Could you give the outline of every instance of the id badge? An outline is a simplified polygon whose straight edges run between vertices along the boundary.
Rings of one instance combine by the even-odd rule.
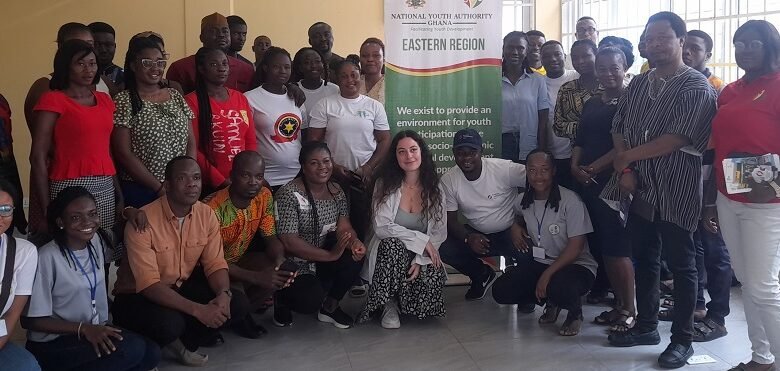
[[[535,246],[534,245],[532,249],[533,257],[536,259],[545,259],[546,257],[545,251],[543,248]]]
[[[8,333],[5,320],[1,319],[0,320],[0,337],[2,337],[8,335]]]
[[[100,325],[100,319],[98,314],[93,314],[91,320],[91,324],[94,325]]]

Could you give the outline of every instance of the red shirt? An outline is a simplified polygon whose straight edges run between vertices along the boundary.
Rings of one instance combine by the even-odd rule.
[[[196,70],[195,61],[195,56],[193,55],[179,60],[171,64],[166,74],[166,78],[177,82],[181,84],[184,96],[194,91],[196,87],[195,74]],[[228,56],[229,68],[229,76],[224,86],[243,92],[250,90],[254,74],[254,70],[252,66],[238,59]]]
[[[4,96],[0,95],[0,132],[0,156],[0,163],[3,159],[13,157],[13,146],[11,118],[11,111],[10,106]]]
[[[734,153],[746,153],[759,156],[769,153],[780,154],[780,72],[761,77],[750,83],[746,83],[744,78],[729,85],[720,93],[718,101],[719,108],[712,125],[712,142],[715,152],[715,159],[716,179],[719,191],[724,195],[735,201],[745,203],[750,202],[744,194],[728,194],[726,191],[722,161]],[[771,203],[780,203],[780,199],[773,199]]]
[[[78,103],[61,91],[50,91],[43,94],[34,108],[34,111],[47,111],[59,114],[54,126],[52,143],[53,153],[49,167],[49,179],[54,180],[62,180],[73,179],[85,176],[114,176],[116,172],[110,153],[110,139],[113,128],[113,114],[115,110],[115,106],[109,94],[95,91],[96,105],[92,106],[85,106]]]
[[[200,114],[195,91],[189,94],[184,98],[195,115],[192,124],[193,133],[197,144],[197,161],[202,171],[206,182],[213,187],[221,185],[229,175],[232,168],[233,157],[242,151],[257,149],[252,112],[245,96],[241,93],[232,89],[228,89],[228,100],[220,102],[212,98],[209,99],[212,113],[212,120],[211,161],[207,160],[205,149],[200,146],[199,129],[199,118]]]

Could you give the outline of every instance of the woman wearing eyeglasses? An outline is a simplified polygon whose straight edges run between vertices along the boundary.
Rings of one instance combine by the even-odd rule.
[[[160,83],[167,62],[159,46],[158,42],[148,37],[131,38],[125,61],[125,85],[127,89],[116,96],[115,100],[114,129],[111,140],[116,162],[118,166],[121,187],[127,206],[142,207],[165,193],[163,185],[165,165],[175,157],[185,155],[195,157],[195,141],[189,122],[194,116],[191,110],[180,93],[172,88],[161,87]]]

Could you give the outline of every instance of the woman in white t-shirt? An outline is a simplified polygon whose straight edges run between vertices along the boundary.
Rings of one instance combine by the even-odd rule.
[[[348,59],[338,63],[336,81],[340,88],[340,94],[323,98],[316,106],[311,108],[308,137],[311,141],[323,141],[327,143],[332,152],[334,177],[350,195],[351,205],[351,221],[361,241],[368,227],[366,206],[368,202],[364,198],[364,186],[371,177],[373,171],[386,155],[390,145],[390,130],[386,113],[382,104],[375,100],[359,93],[360,85],[360,68]]]
[[[300,165],[298,161],[301,147],[301,131],[305,125],[303,120],[305,108],[296,106],[294,99],[289,97],[286,85],[291,75],[291,59],[289,54],[286,50],[276,47],[271,47],[266,52],[257,73],[260,86],[244,94],[253,111],[258,151],[265,161],[265,179],[274,191],[294,178],[300,172]]]
[[[16,192],[12,185],[4,179],[0,179],[0,293],[7,293],[7,296],[0,294],[0,368],[18,371],[32,371],[40,369],[34,356],[22,347],[10,342],[11,335],[31,294],[37,266],[37,250],[33,244],[25,240],[15,238],[6,233],[13,224],[14,204]],[[6,272],[6,263],[9,258],[10,244],[14,244],[13,270]],[[10,285],[6,286],[5,281],[10,280]]]
[[[517,199],[515,206],[516,223],[520,225],[522,231],[512,237],[518,239],[516,245],[521,246],[521,250],[531,250],[534,260],[522,260],[519,265],[510,268],[494,282],[492,291],[495,301],[502,304],[547,304],[543,314],[539,319],[539,324],[551,324],[556,322],[561,309],[566,309],[568,314],[558,333],[564,336],[578,335],[583,322],[581,296],[588,292],[595,278],[597,264],[589,252],[586,235],[593,231],[589,216],[583,203],[575,193],[558,185],[555,179],[556,166],[552,153],[538,149],[532,151],[527,157],[527,192]]]
[[[328,82],[329,78],[328,74],[329,70],[325,64],[321,55],[316,49],[309,47],[303,47],[294,56],[292,64],[292,81],[297,81],[297,84],[303,92],[306,98],[306,107],[315,107],[320,100],[325,97],[330,95],[339,94],[339,88],[336,84]],[[308,118],[303,119],[308,123]]]
[[[48,206],[47,221],[54,240],[40,248],[39,260],[31,297],[22,322],[27,331],[27,348],[39,361],[44,371],[51,370],[150,370],[155,368],[160,360],[160,349],[156,344],[140,335],[109,325],[106,279],[103,271],[105,259],[104,252],[108,243],[108,234],[99,228],[100,220],[94,196],[83,187],[74,186],[63,189]]]

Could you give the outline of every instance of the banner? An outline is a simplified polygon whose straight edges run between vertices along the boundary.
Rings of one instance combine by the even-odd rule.
[[[501,16],[501,0],[385,0],[385,29],[386,61],[385,90],[386,110],[393,133],[408,129],[418,131],[427,142],[439,167],[439,172],[443,172],[453,165],[452,140],[457,130],[470,127],[478,131],[483,139],[483,152],[486,157],[500,156],[501,142],[501,59],[502,55]]]

